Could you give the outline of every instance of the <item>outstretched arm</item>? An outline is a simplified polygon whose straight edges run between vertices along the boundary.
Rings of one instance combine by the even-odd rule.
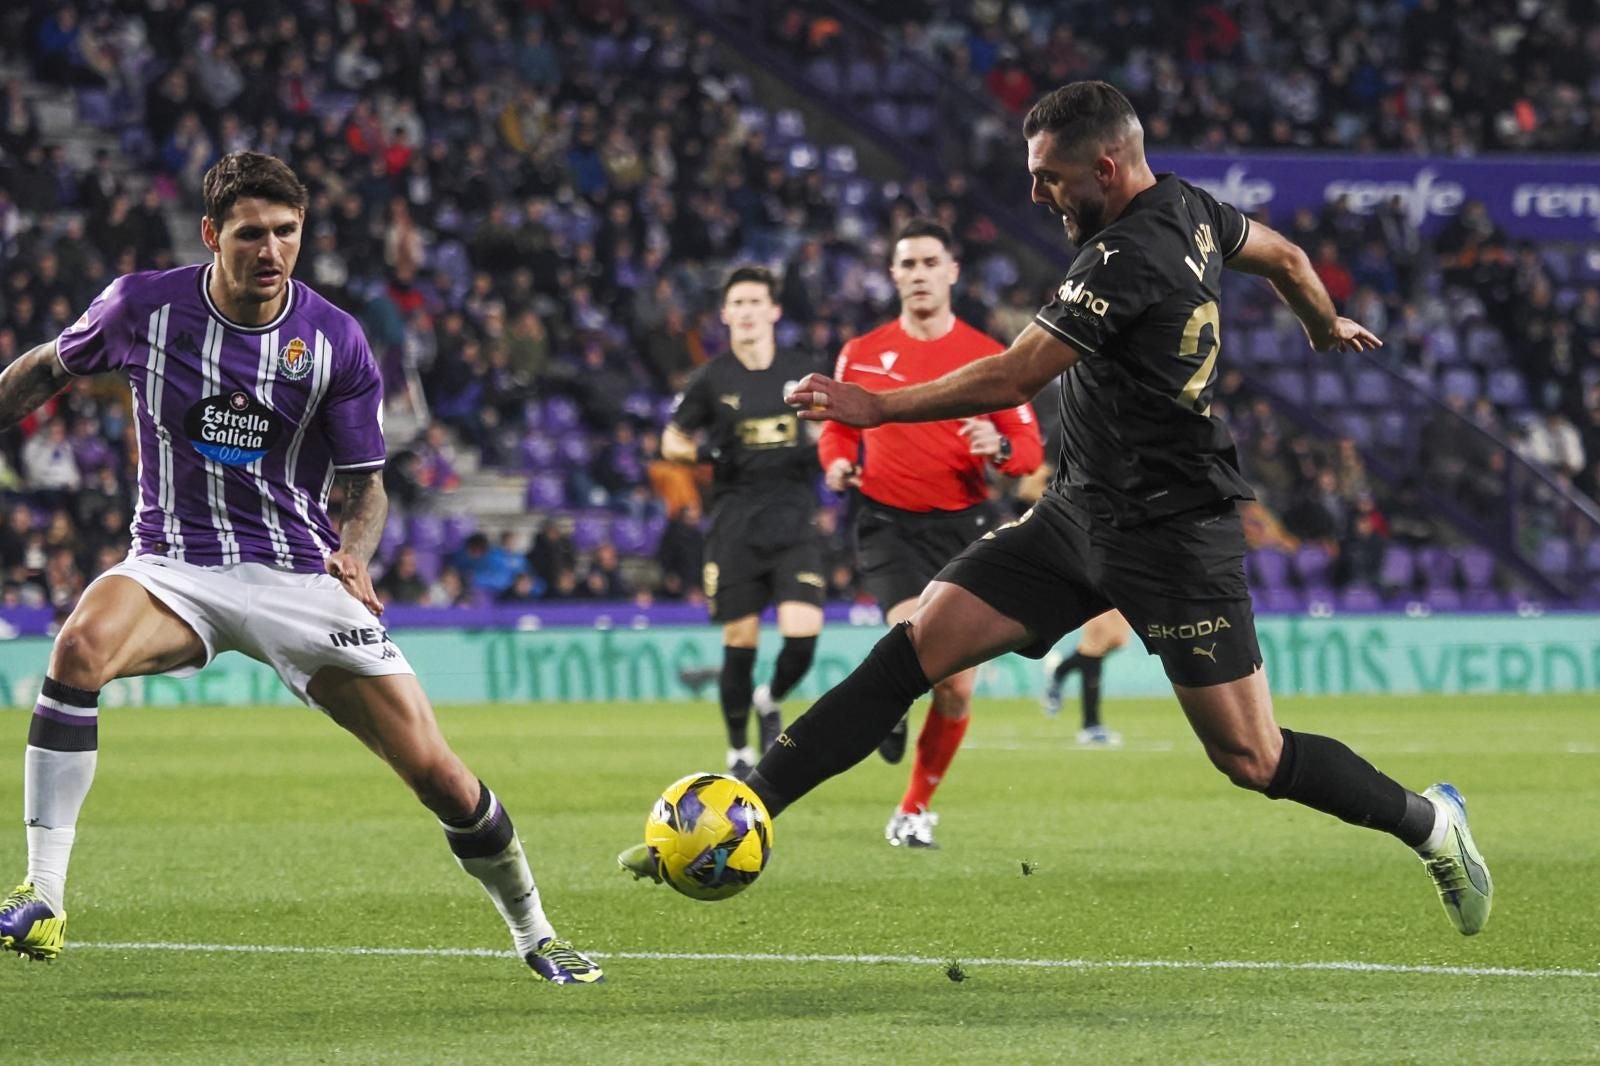
[[[17,358],[0,373],[0,430],[12,428],[63,388],[71,377],[57,357],[56,341],[52,340],[31,349]]]
[[[1266,225],[1252,222],[1242,248],[1226,262],[1229,267],[1266,278],[1301,322],[1313,348],[1319,351],[1368,350],[1383,346],[1381,340],[1360,324],[1338,315],[1332,299],[1303,250]]]
[[[383,606],[375,591],[368,566],[381,538],[387,514],[387,499],[380,470],[339,476],[344,495],[344,503],[341,518],[341,541],[338,551],[329,556],[325,564],[327,572],[341,581],[347,591],[376,615],[383,614]]]
[[[1045,385],[1078,361],[1079,351],[1031,322],[1004,353],[976,360],[931,382],[876,393],[814,373],[799,381],[784,399],[799,410],[800,419],[837,421],[851,426],[868,427],[887,422],[926,422],[988,414],[1027,403]]]

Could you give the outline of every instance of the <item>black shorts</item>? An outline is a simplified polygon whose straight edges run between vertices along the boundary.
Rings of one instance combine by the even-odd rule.
[[[1039,659],[1065,635],[1112,606],[1124,614],[1151,654],[1159,655],[1170,681],[1193,688],[1231,681],[1252,673],[1262,661],[1254,627],[1253,609],[1243,570],[1244,540],[1241,521],[1233,502],[1189,511],[1135,527],[1117,528],[1105,517],[1090,512],[1092,501],[1067,498],[1049,491],[1027,515],[976,542],[940,572],[937,579],[960,585],[1005,615],[1025,625],[1036,640],[1020,654]]]
[[[914,512],[890,507],[863,498],[856,522],[857,550],[863,587],[885,613],[906,599],[916,599],[940,570],[978,538],[996,526],[996,508],[986,503],[956,512]]]
[[[708,541],[702,578],[711,619],[721,624],[761,612],[767,605],[800,602],[820,607],[824,602],[826,582],[823,573],[821,538],[812,536],[800,542],[771,548],[724,542],[733,538],[721,538]]]

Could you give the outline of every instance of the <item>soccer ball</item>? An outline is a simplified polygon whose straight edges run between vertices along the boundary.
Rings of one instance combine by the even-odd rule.
[[[645,824],[645,841],[660,876],[678,892],[697,900],[720,900],[735,895],[753,883],[769,859],[773,836],[772,821],[763,803],[747,785],[731,776],[702,773],[687,776],[670,785],[654,805]]]

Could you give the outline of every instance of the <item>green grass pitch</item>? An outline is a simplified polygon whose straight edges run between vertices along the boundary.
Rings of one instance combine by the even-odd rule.
[[[0,958],[0,1063],[29,1063],[969,1062],[1203,1063],[1370,1062],[1568,1062],[1600,1059],[1600,832],[1600,706],[1585,697],[1286,700],[1278,711],[1286,725],[1339,736],[1412,788],[1446,777],[1462,787],[1498,887],[1494,917],[1483,936],[1463,939],[1450,927],[1421,865],[1393,840],[1233,789],[1208,765],[1172,702],[1112,702],[1107,717],[1130,741],[1122,752],[1076,750],[1070,714],[1051,722],[1023,702],[979,704],[967,743],[938,797],[940,852],[893,851],[881,833],[906,771],[872,758],[778,820],[772,866],[738,899],[706,905],[620,875],[613,853],[637,839],[654,794],[684,772],[721,766],[719,723],[709,704],[442,708],[441,720],[457,748],[503,798],[528,846],[548,910],[565,935],[604,958],[609,982],[592,988],[541,986],[507,955],[504,930],[479,888],[456,869],[434,824],[379,762],[315,713],[298,709],[106,711],[98,780],[79,829],[66,954],[52,966]],[[26,713],[0,714],[0,812],[19,812]],[[19,819],[0,838],[0,860],[20,878],[25,854]]]

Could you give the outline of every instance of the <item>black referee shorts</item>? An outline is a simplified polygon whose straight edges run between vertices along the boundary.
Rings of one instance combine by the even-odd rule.
[[[996,509],[987,502],[956,512],[913,512],[880,504],[863,497],[856,521],[857,551],[863,587],[885,613],[904,600],[918,598],[939,571],[976,539],[997,526]]]
[[[1174,683],[1194,687],[1225,683],[1251,674],[1262,661],[1254,627],[1253,609],[1243,571],[1244,540],[1241,521],[1233,502],[1189,511],[1135,527],[1117,528],[1105,517],[1091,513],[1092,499],[1069,499],[1051,490],[1020,520],[995,530],[968,548],[937,575],[938,579],[961,586],[1007,616],[1024,624],[1037,639],[1020,654],[1039,659],[1065,635],[1112,606],[1120,610]]]

